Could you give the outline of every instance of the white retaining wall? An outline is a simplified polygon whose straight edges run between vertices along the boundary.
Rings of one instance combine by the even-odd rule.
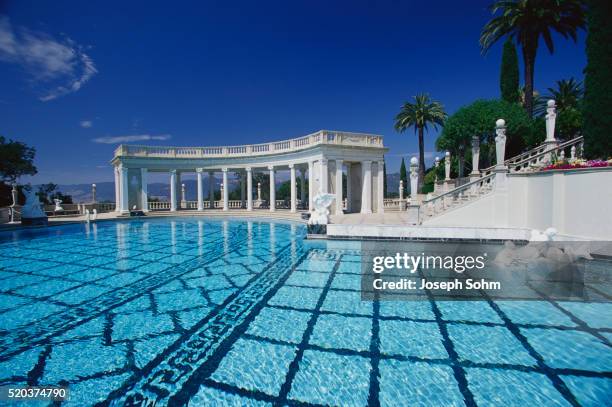
[[[525,228],[543,230],[550,227],[556,228],[560,235],[589,239],[612,240],[612,167],[594,169],[564,170],[507,175],[507,189],[497,188],[494,192],[464,206],[453,209],[423,223],[424,226],[483,227]]]

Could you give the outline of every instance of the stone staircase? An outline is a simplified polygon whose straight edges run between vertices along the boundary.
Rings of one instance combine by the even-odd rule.
[[[495,190],[495,165],[481,171],[480,177],[459,186],[435,195],[430,193],[422,203],[422,209],[420,215],[421,223],[435,217],[452,209],[468,205]],[[545,143],[530,150],[504,161],[505,166],[509,173],[521,173],[537,171],[554,161],[554,158],[560,158],[569,157],[570,162],[582,156],[582,149],[583,137],[580,136],[562,143]]]

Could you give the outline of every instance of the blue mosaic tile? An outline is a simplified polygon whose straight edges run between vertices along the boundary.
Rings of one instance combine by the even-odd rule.
[[[197,289],[193,289],[191,290],[184,290],[170,293],[156,294],[155,297],[157,304],[158,311],[161,312],[174,311],[197,307],[206,306],[208,302]]]
[[[234,276],[230,276],[228,277],[231,282],[236,286],[238,287],[242,287],[246,285],[253,277],[253,275],[249,274],[248,275]]]
[[[81,282],[77,282],[62,280],[49,280],[38,284],[34,284],[23,287],[19,289],[14,290],[14,292],[25,296],[36,297],[41,298],[50,296],[64,291],[73,288],[82,284]]]
[[[8,294],[0,294],[0,310],[4,310],[14,308],[30,302],[31,300],[23,298]]]
[[[513,406],[520,407],[537,405],[548,406],[570,406],[545,375],[538,373],[516,371],[512,370],[473,368],[466,368],[466,373],[468,385],[478,406]]]
[[[328,280],[330,275],[327,273],[316,272],[300,271],[294,271],[291,275],[287,280],[285,284],[288,285],[304,286],[309,287],[317,287],[321,288],[324,287]]]
[[[368,316],[372,315],[373,309],[373,303],[370,301],[362,301],[360,292],[351,292],[345,291],[329,290],[327,294],[324,302],[321,308],[321,310],[341,313],[365,315]]]
[[[503,323],[503,321],[496,312],[487,302],[483,301],[435,301],[442,315],[442,319],[449,321],[465,321],[482,322]]]
[[[565,302],[559,304],[565,309],[569,311],[592,328],[612,328],[612,302],[600,303]]]
[[[47,281],[45,277],[36,276],[32,275],[27,275],[23,274],[18,276],[2,280],[2,284],[0,286],[0,291],[6,292],[12,290],[16,288],[22,287],[38,283],[43,281]]]
[[[136,366],[141,369],[152,360],[160,353],[178,339],[179,335],[173,334],[166,335],[162,335],[149,339],[142,339],[137,341],[134,345],[134,357]]]
[[[332,353],[306,350],[299,364],[299,369],[292,384],[289,399],[310,403],[316,403],[326,405],[349,406],[363,406],[367,405],[369,389],[369,379],[371,367],[369,359],[357,356],[342,356]]]
[[[81,407],[87,405],[94,405],[97,403],[103,402],[111,391],[121,386],[130,376],[129,374],[121,374],[119,375],[114,375],[82,381],[70,385],[69,400],[62,403],[62,406],[68,406]]]
[[[307,259],[309,260],[305,260],[299,264],[296,269],[299,270],[308,271],[331,272],[336,262],[332,260],[313,260]]]
[[[96,281],[96,283],[102,285],[111,287],[118,288],[131,284],[137,281],[148,277],[148,275],[134,272],[119,272],[107,277],[103,279]]]
[[[230,296],[236,291],[232,289],[227,289],[229,290],[217,290],[209,292],[208,295],[211,301],[215,304],[221,304]]]
[[[126,351],[123,345],[109,346],[103,346],[98,338],[86,341],[54,346],[51,354],[46,362],[44,374],[41,383],[50,385],[56,384],[61,380],[66,380],[70,381],[80,377],[85,377],[106,372],[111,372],[124,366],[127,362],[126,355]]]
[[[192,310],[184,311],[178,313],[179,321],[182,327],[186,329],[189,329],[198,322],[205,318],[211,311],[211,309],[206,307],[200,307]]]
[[[32,370],[36,364],[43,349],[36,347],[27,350],[12,357],[6,361],[0,363],[0,381],[3,381],[14,376],[27,377],[28,372]]]
[[[389,355],[398,355],[409,356],[432,359],[440,359],[447,358],[448,355],[443,345],[442,336],[436,323],[405,321],[380,321],[380,349],[381,353]]]
[[[43,302],[37,302],[31,304],[25,305],[7,312],[0,314],[0,329],[10,330],[23,325],[43,318],[51,314],[61,312],[65,308],[60,306]]]
[[[151,262],[160,260],[161,259],[171,256],[170,254],[151,251],[150,251],[138,255],[133,258],[137,260],[147,261],[151,261]]]
[[[156,315],[149,311],[145,311],[136,313],[115,315],[112,333],[113,342],[125,339],[133,339],[166,331],[173,330],[173,324],[170,316],[164,314]]]
[[[136,267],[134,270],[135,272],[149,274],[156,274],[172,267],[171,265],[162,263],[150,263],[142,266]]]
[[[306,329],[308,321],[311,317],[310,313],[298,311],[280,309],[265,307],[250,325],[247,333],[261,337],[279,340],[286,342],[297,344],[301,342],[303,334]]]
[[[593,371],[609,371],[612,364],[612,348],[602,343],[600,340],[588,333],[576,331],[565,331],[554,329],[545,329],[535,328],[527,329],[521,328],[521,332],[527,339],[531,345],[544,359],[547,365],[556,368],[568,368],[581,369]]]
[[[114,309],[114,313],[126,313],[139,311],[143,311],[150,308],[151,306],[150,300],[148,295],[144,295],[137,298],[137,299],[130,301],[123,305]]]
[[[498,326],[492,327],[468,325],[454,325],[447,326],[449,335],[459,356],[460,360],[467,360],[479,363],[498,363],[524,365],[528,366],[535,365],[536,361],[531,357],[527,351],[519,341],[507,328]]]
[[[73,280],[85,282],[89,282],[97,280],[108,276],[117,272],[112,270],[107,269],[97,268],[91,268],[83,271],[77,272],[69,275],[69,279]]]
[[[379,305],[379,312],[382,317],[397,317],[413,319],[435,320],[435,315],[433,312],[430,302],[426,300],[424,301],[381,301]]]
[[[270,395],[278,395],[296,351],[294,347],[273,344],[243,339],[239,339],[224,358],[211,378],[218,382],[230,384],[243,389],[260,391]]]
[[[214,276],[209,276],[197,278],[186,280],[187,286],[194,288],[203,288],[207,290],[227,289],[232,287],[230,282],[225,277],[220,275]]]
[[[69,339],[73,339],[85,337],[90,336],[101,336],[103,333],[105,325],[105,317],[99,317],[91,320],[87,322],[81,324],[69,330],[63,334],[53,339],[56,341],[63,341]]]
[[[556,308],[551,304],[547,302],[525,301],[496,301],[497,304],[510,320],[516,324],[529,324],[559,326],[568,326],[572,327],[576,325],[569,317]]]
[[[598,407],[606,405],[610,403],[612,392],[612,378],[585,377],[575,376],[561,376],[562,380],[567,386],[578,401],[583,407]]]
[[[361,276],[348,274],[336,274],[331,284],[331,288],[336,289],[353,290],[357,291],[361,290]]]
[[[399,404],[410,406],[464,406],[464,398],[460,391],[451,367],[442,365],[434,365],[423,362],[410,362],[391,360],[381,360],[379,365],[380,375],[380,406],[395,406]]]
[[[347,317],[336,315],[331,315],[323,314],[318,317],[311,337],[309,341],[310,344],[330,349],[346,349],[360,351],[369,351],[371,339],[372,321],[370,318],[362,317]]]
[[[285,286],[280,288],[274,296],[269,300],[268,304],[273,305],[284,306],[302,309],[314,310],[323,290],[316,288],[291,287]]]
[[[361,263],[344,262],[343,260],[339,266],[336,272],[336,273],[345,274],[357,274],[361,275],[362,271],[362,267]]]
[[[190,399],[188,406],[191,407],[198,407],[208,405],[212,405],[214,399],[214,403],[220,406],[237,407],[265,407],[272,406],[272,404],[228,393],[208,387],[201,386],[198,392]]]
[[[107,287],[94,286],[90,284],[82,287],[76,288],[53,297],[54,300],[63,302],[69,304],[79,304],[97,297],[109,291],[111,289]]]
[[[172,280],[171,282],[153,290],[153,293],[157,294],[160,293],[166,293],[184,290],[184,287],[180,280]]]

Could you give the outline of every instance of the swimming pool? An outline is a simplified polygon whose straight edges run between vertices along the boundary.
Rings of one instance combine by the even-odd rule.
[[[612,303],[537,301],[360,301],[361,254],[357,243],[304,242],[305,226],[282,222],[169,218],[161,220],[106,222],[0,234],[0,385],[68,385],[71,393],[67,405],[140,405],[143,400],[172,405],[466,405],[605,405],[612,395]]]

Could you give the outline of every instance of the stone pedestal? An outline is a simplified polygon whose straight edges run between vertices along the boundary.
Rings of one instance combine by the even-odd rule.
[[[413,225],[418,225],[420,222],[420,205],[415,205],[411,204],[407,206],[406,214],[408,215],[406,220],[408,224]]]

